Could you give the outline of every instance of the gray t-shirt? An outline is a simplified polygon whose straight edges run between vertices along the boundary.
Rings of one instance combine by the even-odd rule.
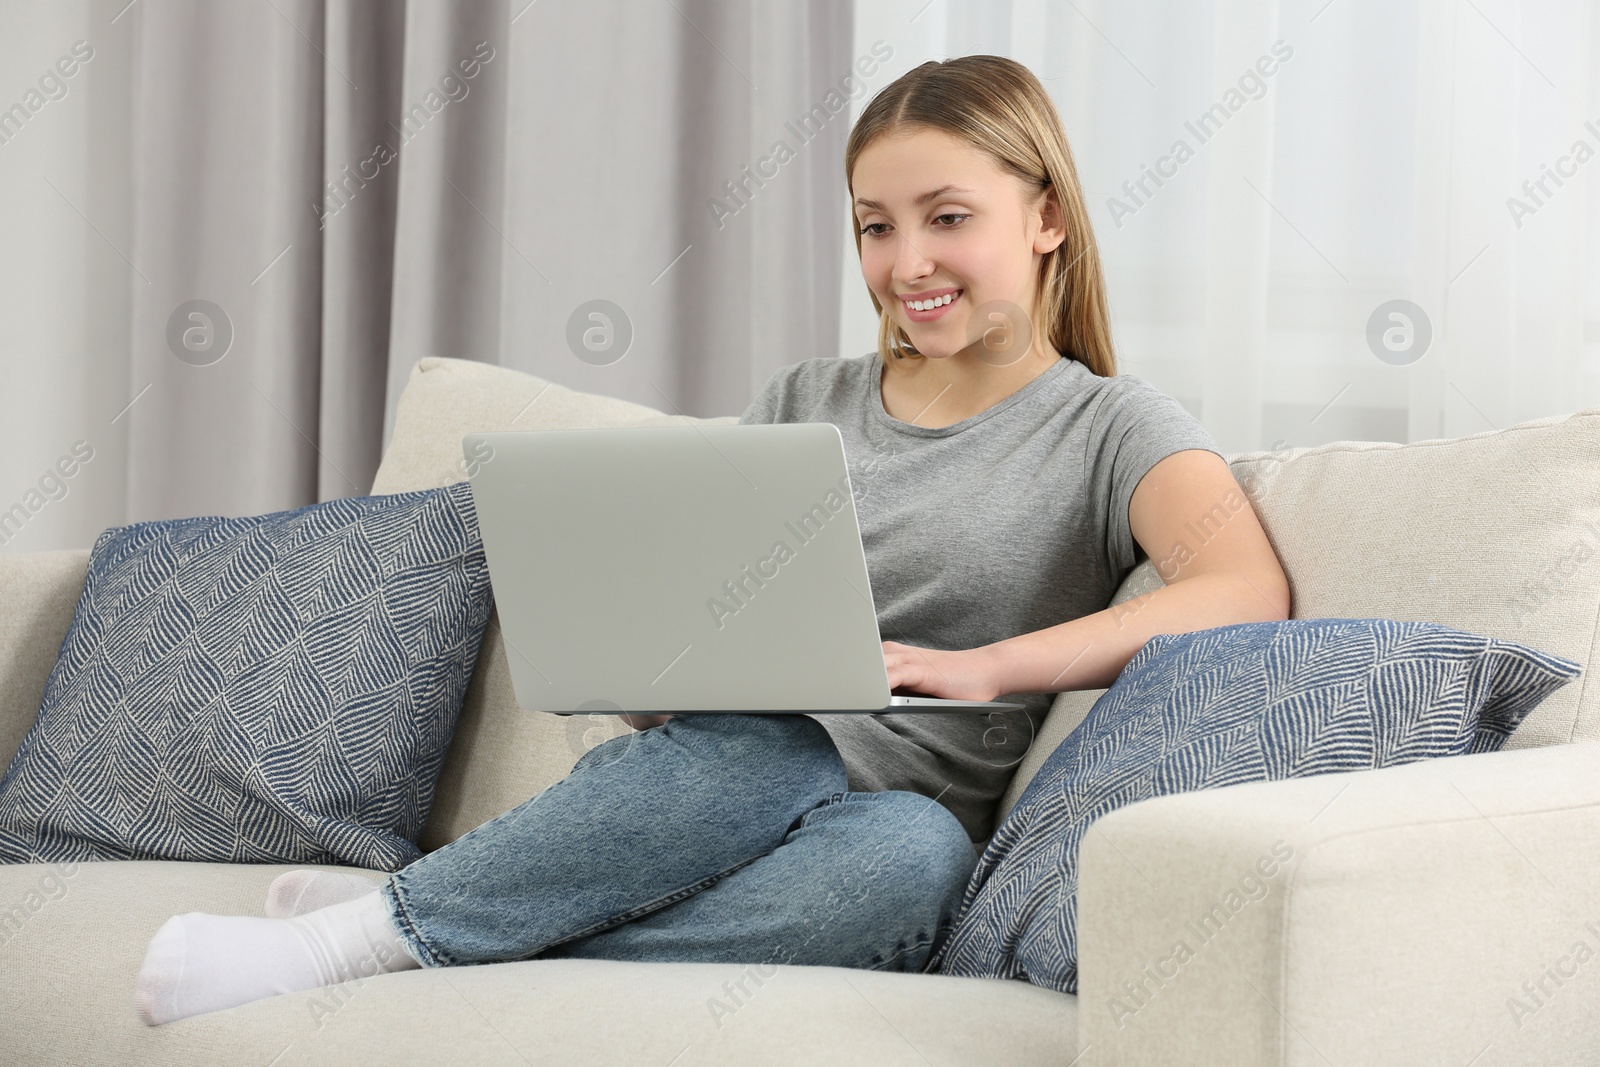
[[[881,359],[875,350],[860,357],[815,357],[780,369],[740,417],[740,423],[830,422],[841,431],[882,639],[949,651],[974,648],[1104,610],[1129,571],[1146,557],[1129,530],[1128,509],[1134,489],[1152,465],[1185,448],[1220,452],[1210,434],[1179,403],[1135,376],[1101,377],[1066,357],[997,405],[952,425],[930,429],[900,421],[884,411],[880,389]],[[817,715],[841,752],[851,791],[909,790],[935,799],[955,814],[976,843],[991,835],[995,807],[1054,700],[1054,693],[1001,695],[1027,706],[1025,711],[936,714]]]

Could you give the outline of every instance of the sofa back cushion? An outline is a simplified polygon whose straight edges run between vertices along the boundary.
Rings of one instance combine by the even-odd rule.
[[[1432,622],[1524,644],[1590,666],[1600,645],[1600,408],[1465,437],[1412,443],[1338,442],[1313,448],[1228,454],[1228,459],[1289,576],[1294,618],[1369,617]],[[468,431],[737,421],[737,415],[697,421],[606,396],[579,392],[522,372],[462,359],[426,358],[418,362],[399,401],[394,431],[371,490],[375,495],[439,486],[467,479],[459,441]],[[582,753],[628,727],[606,716],[557,716],[516,707],[497,618],[492,615],[421,845],[434,849],[560,780]],[[1600,685],[1587,673],[1544,701],[1515,732],[1507,748],[1600,738]],[[997,825],[1044,761],[1105,690],[1062,692],[1001,803]],[[1131,571],[1112,603],[1125,603],[1162,584],[1148,560]],[[1197,542],[1210,526],[1195,522]]]
[[[1600,411],[1599,407],[1454,439],[1427,440],[1406,444],[1349,441],[1287,451],[1228,454],[1227,458],[1288,575],[1295,619],[1367,617],[1430,622],[1511,641],[1578,662],[1586,673],[1542,702],[1513,733],[1507,749],[1600,738],[1600,684],[1589,669],[1600,649]],[[1061,694],[1001,803],[996,822],[1004,817],[1050,752],[1078,724],[1105,689]],[[1162,584],[1148,560],[1132,571],[1112,601],[1118,605]],[[1212,526],[1195,522],[1197,547]]]
[[[463,482],[469,477],[460,440],[467,432],[656,425],[737,423],[737,415],[706,419],[667,415],[647,407],[606,396],[575,391],[530,374],[474,361],[432,357],[419,360],[398,403],[393,433],[373,483],[373,494],[390,494]],[[630,729],[615,716],[589,715],[563,716],[517,706],[497,612],[491,614],[447,757],[436,784],[432,810],[418,845],[430,852],[522,802],[564,777],[584,751]]]

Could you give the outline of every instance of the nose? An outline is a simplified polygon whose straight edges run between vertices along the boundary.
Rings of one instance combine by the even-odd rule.
[[[896,238],[894,273],[896,284],[902,288],[908,288],[919,279],[928,277],[933,272],[933,264],[915,245],[913,241],[897,233]]]

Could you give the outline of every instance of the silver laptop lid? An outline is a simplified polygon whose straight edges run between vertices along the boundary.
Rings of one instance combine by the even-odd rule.
[[[556,712],[805,711],[882,708],[890,703],[888,680],[840,432],[830,423],[700,425],[470,433],[462,440],[515,693],[523,708]]]

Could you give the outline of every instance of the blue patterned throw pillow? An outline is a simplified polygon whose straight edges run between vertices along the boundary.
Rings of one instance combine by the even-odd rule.
[[[1095,818],[1151,797],[1236,784],[1378,768],[1425,759],[1497,750],[1538,703],[1582,672],[1579,664],[1514,643],[1428,623],[1372,619],[1313,619],[1236,625],[1152,638],[1131,660],[1078,726],[1049,756],[988,843],[967,886],[956,925],[928,969],[951,975],[1019,979],[1070,994],[1077,990],[1075,918],[1078,845]]]
[[[84,589],[45,690],[42,708],[0,782],[0,862],[149,859],[253,863],[320,863],[394,870],[422,855],[414,841],[423,827],[492,605],[488,572],[468,482],[439,489],[346,499],[260,516],[143,522],[104,531],[92,550]]]

